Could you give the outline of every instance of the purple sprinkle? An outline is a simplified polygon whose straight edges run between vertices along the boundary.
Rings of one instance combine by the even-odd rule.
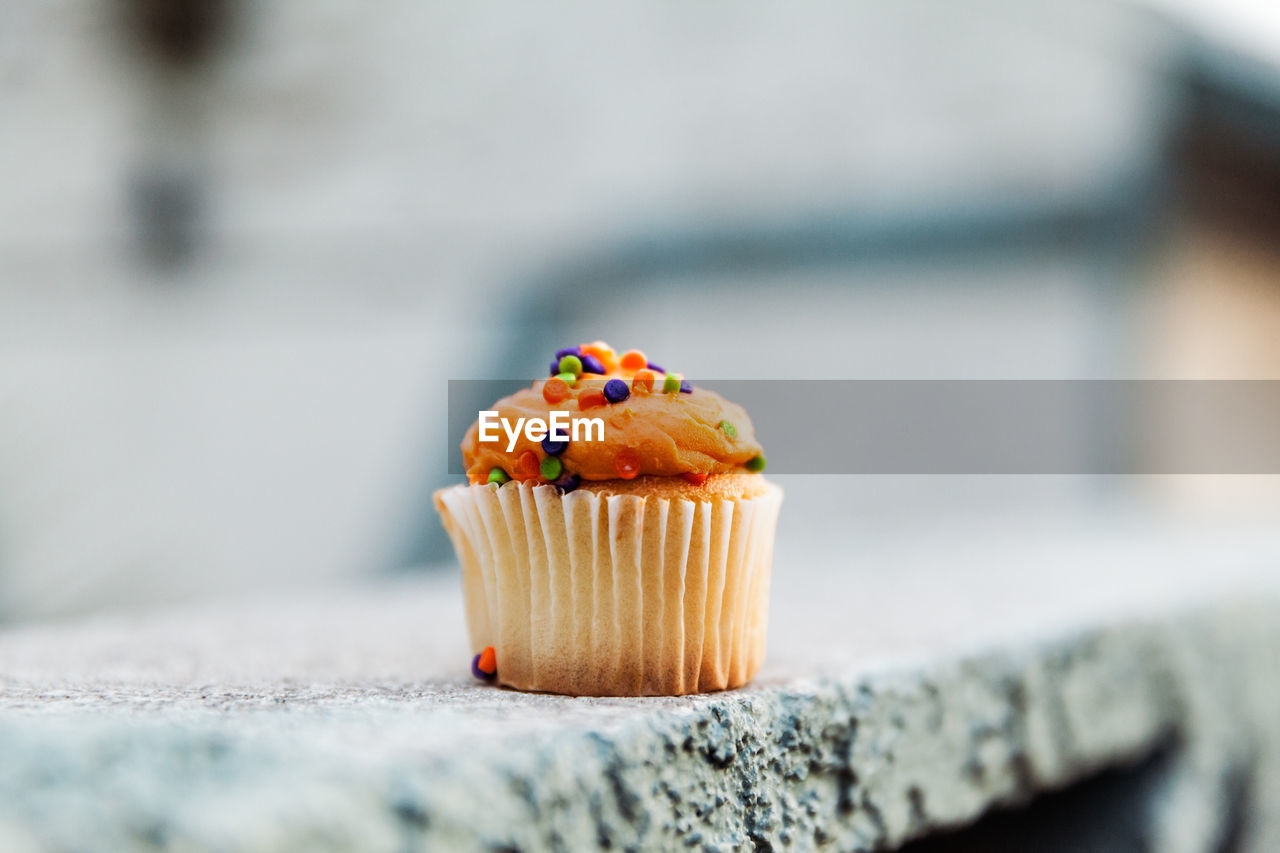
[[[626,400],[630,395],[630,390],[626,382],[623,380],[615,378],[608,381],[605,385],[603,391],[604,395],[609,402],[616,403]]]
[[[648,369],[656,372],[665,374],[667,372],[662,367],[652,362],[647,362],[647,367]]]
[[[682,380],[680,384],[680,393],[690,394],[693,393],[693,387],[688,380]]]
[[[557,360],[550,363],[550,375],[555,376],[560,373],[558,360]]]
[[[479,664],[481,655],[477,654],[472,660],[471,667],[472,674],[478,679],[488,681],[493,679],[497,673],[487,673],[480,669]]]
[[[559,456],[564,452],[569,443],[567,440],[557,440],[547,437],[542,440],[541,446],[545,453],[550,456]]]
[[[568,474],[551,484],[562,493],[568,493],[573,491],[579,487],[581,480],[579,476],[572,474]]]
[[[556,351],[555,356],[557,363],[562,358],[568,355],[572,355],[576,357],[581,357],[581,352],[579,347],[575,346],[574,347],[564,348]]]
[[[583,371],[587,373],[601,374],[605,374],[606,371],[602,363],[594,356],[588,354],[580,356],[583,367]]]

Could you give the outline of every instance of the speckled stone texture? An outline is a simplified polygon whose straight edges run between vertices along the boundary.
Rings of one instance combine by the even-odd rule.
[[[1280,604],[1272,578],[1280,553],[1268,537],[1193,538],[1142,528],[1089,539],[1024,530],[1017,543],[980,535],[965,549],[884,543],[859,549],[867,567],[804,566],[780,553],[770,662],[751,687],[731,693],[667,699],[580,699],[509,692],[471,681],[456,578],[409,581],[238,605],[230,604],[8,630],[0,641],[0,850],[469,850],[518,849],[885,850],[1118,767],[1162,756],[1138,797],[1115,806],[1138,811],[1142,846],[1159,850],[1214,851],[1228,837],[1242,849],[1274,850],[1280,793]],[[964,553],[964,571],[943,558]]]

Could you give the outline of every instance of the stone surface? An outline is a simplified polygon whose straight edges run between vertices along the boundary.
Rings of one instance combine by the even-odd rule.
[[[218,605],[13,629],[0,635],[0,849],[360,850],[455,849],[885,849],[1087,778],[1098,770],[1148,761],[1138,808],[1144,843],[1154,850],[1211,850],[1230,832],[1251,849],[1275,849],[1280,608],[1274,577],[1280,548],[1265,531],[1198,533],[1135,520],[1011,524],[1009,520],[931,531],[925,542],[895,535],[824,553],[781,540],[769,663],[754,685],[734,693],[667,699],[585,699],[518,694],[470,680],[456,578],[437,578],[317,592],[278,601]]]

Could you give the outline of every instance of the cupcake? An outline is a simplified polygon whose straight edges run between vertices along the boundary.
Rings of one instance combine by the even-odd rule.
[[[620,355],[602,341],[557,351],[548,377],[494,403],[466,433],[461,449],[469,483],[437,491],[434,500],[462,564],[466,615],[476,675],[516,689],[576,695],[674,695],[734,688],[750,681],[764,657],[773,541],[782,492],[760,476],[766,462],[744,409],[657,366],[635,349]]]

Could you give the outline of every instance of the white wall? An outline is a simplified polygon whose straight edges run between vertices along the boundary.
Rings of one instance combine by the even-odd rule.
[[[1161,105],[1149,96],[1147,29],[1110,6],[1073,7],[1069,13],[1011,3],[765,6],[660,3],[516,5],[324,2],[248,3],[219,61],[177,91],[178,108],[157,107],[169,84],[133,55],[107,4],[88,0],[9,0],[0,6],[0,614],[32,616],[370,572],[391,562],[413,514],[428,454],[442,454],[444,378],[492,375],[508,315],[507,288],[544,264],[671,221],[711,222],[892,200],[929,205],[974,193],[1084,193],[1129,170],[1160,129]],[[139,260],[126,188],[131,170],[166,157],[186,157],[205,179],[207,217],[189,267],[159,272]],[[1068,375],[1085,369],[1089,321],[1071,272],[1007,316],[956,331],[960,339],[995,341],[968,369],[981,370],[1004,343],[1026,349],[1017,369]],[[885,370],[930,369],[912,345],[939,315],[909,290],[838,308],[851,335],[899,341],[905,362],[886,361]],[[1045,335],[1027,335],[1022,321],[1046,306],[1071,306]],[[851,375],[866,375],[856,348],[847,352]],[[712,349],[689,369],[718,369]]]

